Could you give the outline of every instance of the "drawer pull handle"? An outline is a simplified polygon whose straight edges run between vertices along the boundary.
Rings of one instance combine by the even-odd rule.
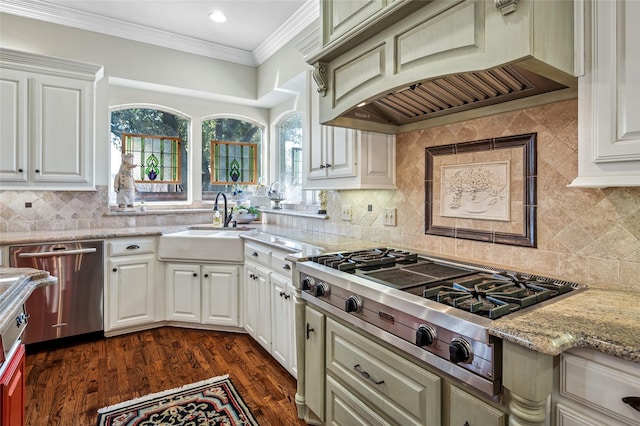
[[[138,245],[132,244],[134,245],[130,245],[125,248],[128,250],[135,250],[140,248],[140,246]]]
[[[284,264],[283,263],[282,268],[286,270],[290,270],[291,269],[290,265],[286,264]]]
[[[639,411],[640,411],[640,397],[632,396],[628,396],[630,397],[623,397],[622,400],[624,403],[630,405],[634,410]]]
[[[252,256],[257,257],[259,256],[258,253],[254,251],[252,254]]]
[[[312,328],[311,328],[309,323],[306,323],[306,339],[308,340],[310,337],[310,333],[316,331]]]
[[[361,376],[373,382],[374,384],[379,385],[384,383],[384,380],[378,381],[373,378],[369,373],[365,371],[361,368],[360,364],[357,364],[353,366],[354,370],[361,374]]]

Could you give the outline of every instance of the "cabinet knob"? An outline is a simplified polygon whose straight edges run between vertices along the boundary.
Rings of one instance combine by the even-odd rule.
[[[622,400],[625,404],[627,404],[637,411],[640,411],[640,397],[634,396],[629,396],[627,397],[623,397]]]
[[[118,270],[118,269],[114,267],[112,270],[113,272],[117,272]]]
[[[282,292],[279,292],[280,297],[284,297],[285,293],[281,291]]]
[[[37,169],[36,168],[35,173],[40,173],[40,171],[41,170]]]
[[[18,170],[19,173],[22,173],[23,171],[22,167],[21,169],[20,167]]]
[[[328,163],[324,165],[326,166],[324,167],[328,168],[332,167],[332,165]]]
[[[257,257],[258,257],[258,253],[254,251],[252,254],[252,256]]]
[[[209,277],[209,274],[204,274],[204,277],[207,278]]]
[[[197,273],[193,273],[193,277],[197,277],[199,275]]]
[[[319,169],[324,169],[325,167],[324,163],[323,165],[322,163],[319,167],[321,168]]]
[[[284,264],[283,263],[282,268],[286,270],[290,270],[291,269],[290,265],[286,264]]]
[[[291,296],[287,294],[284,295],[285,300],[291,299],[290,298]]]

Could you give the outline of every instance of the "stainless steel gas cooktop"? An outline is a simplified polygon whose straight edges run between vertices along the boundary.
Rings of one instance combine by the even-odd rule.
[[[487,332],[492,320],[507,316],[558,297],[563,297],[586,287],[580,284],[540,276],[493,269],[479,265],[462,263],[389,248],[374,248],[369,250],[335,253],[312,257],[307,261],[298,264],[303,298],[333,313],[352,324],[373,334],[402,350],[491,395],[501,393],[501,341]]]

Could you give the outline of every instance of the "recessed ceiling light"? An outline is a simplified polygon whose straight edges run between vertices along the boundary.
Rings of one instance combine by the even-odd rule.
[[[362,107],[366,105],[368,103],[364,102],[360,102],[362,103],[357,104],[357,107]]]
[[[209,13],[209,18],[213,21],[217,23],[222,23],[227,21],[227,18],[222,11],[211,11],[213,12]]]

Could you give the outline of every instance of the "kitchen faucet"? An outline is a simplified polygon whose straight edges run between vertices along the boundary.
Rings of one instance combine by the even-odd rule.
[[[218,200],[220,195],[222,195],[224,202],[224,212],[223,227],[228,227],[232,217],[232,215],[228,213],[228,207],[226,194],[222,192],[218,192],[215,199],[214,207],[213,211],[218,211]]]

